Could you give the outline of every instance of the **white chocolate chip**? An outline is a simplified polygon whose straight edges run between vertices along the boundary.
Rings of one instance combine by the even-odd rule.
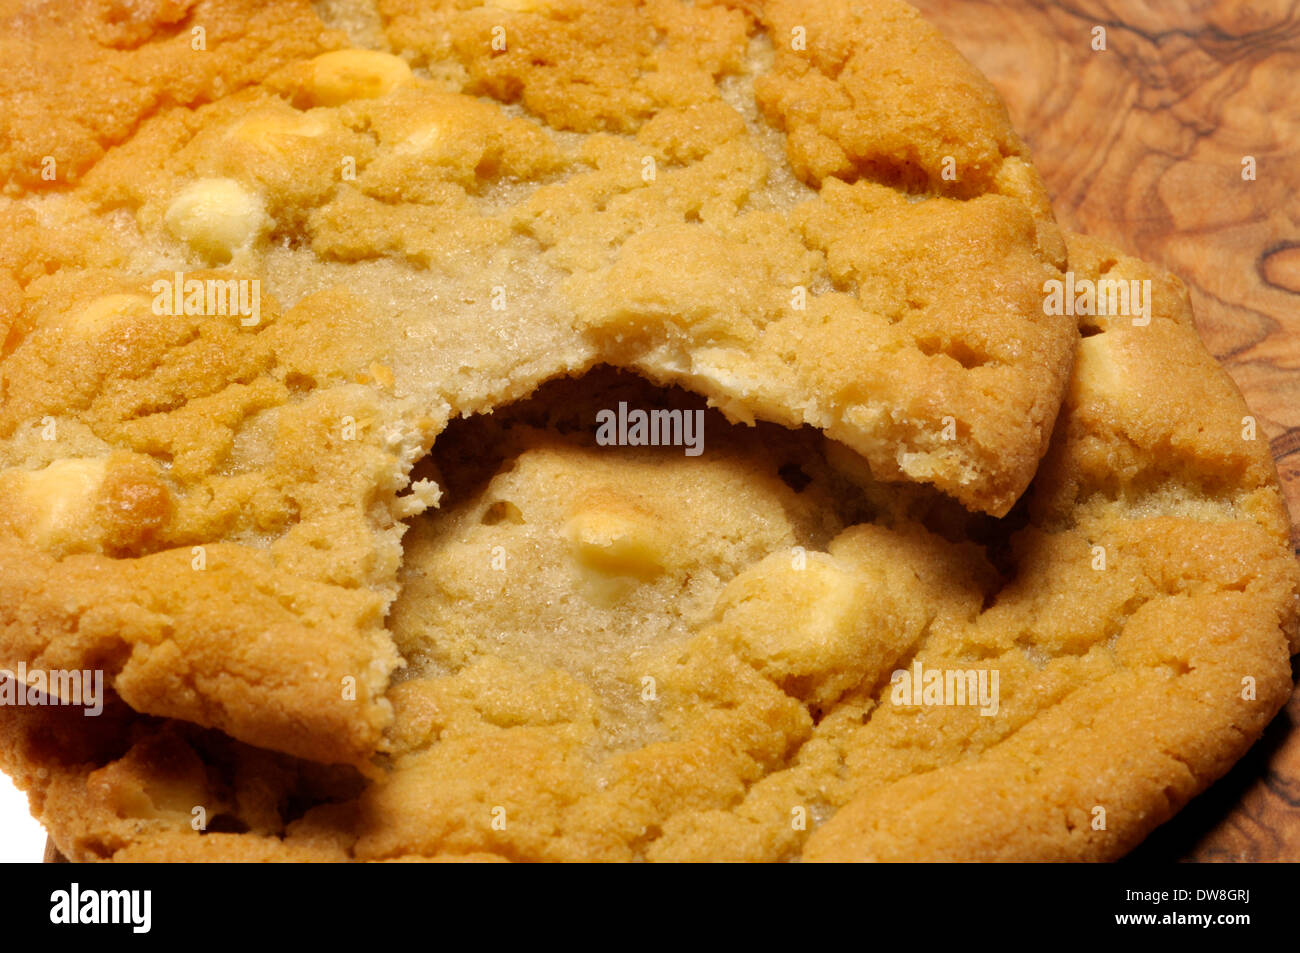
[[[174,198],[166,212],[165,221],[171,233],[216,265],[228,262],[236,250],[249,247],[270,223],[260,199],[237,181],[226,178],[204,178],[191,183]]]
[[[247,117],[230,128],[226,137],[251,143],[262,150],[283,153],[300,146],[296,140],[320,138],[328,130],[329,124],[321,115],[309,113],[294,113],[282,114],[271,112],[262,112]]]
[[[395,147],[395,153],[406,155],[427,153],[432,150],[442,137],[441,129],[435,125],[431,125],[413,132]]]
[[[151,305],[151,300],[139,294],[110,294],[96,299],[71,318],[70,324],[73,329],[84,335],[92,336],[106,330],[120,318],[132,313],[149,313]]]
[[[4,482],[15,489],[16,520],[20,534],[26,541],[44,550],[83,551],[95,549],[100,542],[101,532],[93,517],[94,506],[107,470],[107,458],[72,458],[55,461],[42,469],[34,471],[12,470],[6,472]]]
[[[597,505],[578,511],[569,521],[568,530],[576,556],[586,570],[606,575],[627,576],[649,580],[663,571],[668,562],[667,544],[653,518],[630,507],[610,505]]]
[[[803,569],[794,569],[789,554],[777,553],[747,570],[731,582],[718,603],[722,613],[722,630],[729,635],[739,655],[778,684],[797,686],[801,696],[823,705],[832,702],[863,676],[870,646],[886,641],[894,626],[887,610],[887,599],[872,596],[863,577],[840,567],[831,556],[809,553]]]
[[[401,57],[373,50],[348,49],[326,53],[314,58],[309,90],[312,103],[318,106],[338,106],[355,99],[379,98],[412,76],[410,68]]]
[[[1089,397],[1103,397],[1117,394],[1124,389],[1124,377],[1108,332],[1095,335],[1082,339],[1077,350],[1070,394],[1071,401],[1076,403]]]

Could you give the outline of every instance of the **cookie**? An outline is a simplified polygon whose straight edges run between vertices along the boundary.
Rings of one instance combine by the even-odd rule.
[[[409,477],[450,421],[493,412],[553,380],[609,364],[703,396],[732,422],[815,427],[861,456],[877,480],[930,484],[973,509],[1003,515],[1021,494],[1045,448],[1066,385],[1075,324],[1042,308],[1041,286],[1060,277],[1065,251],[1041,185],[992,88],[908,6],[889,0],[855,4],[555,2],[320,4],[326,23],[305,0],[176,3],[63,5],[38,19],[11,9],[1,32],[17,66],[0,78],[5,228],[0,251],[0,665],[36,669],[103,668],[116,694],[137,711],[212,727],[248,743],[319,761],[367,765],[393,717],[386,690],[403,661],[384,620],[397,594],[405,521],[439,503],[438,481]]]
[[[1071,240],[1071,281],[1150,282],[1149,318],[1084,315],[1069,393],[1049,451],[1025,500],[1004,520],[972,514],[930,489],[878,483],[860,458],[811,428],[735,427],[682,391],[660,391],[612,371],[545,386],[531,399],[491,416],[452,423],[420,471],[447,489],[439,511],[414,518],[390,628],[407,665],[387,694],[396,714],[371,777],[251,747],[189,723],[144,717],[115,702],[100,720],[61,708],[0,708],[5,766],[27,789],[61,851],[76,860],[1106,860],[1122,855],[1225,771],[1250,746],[1290,694],[1300,583],[1272,461],[1234,385],[1200,344],[1180,282],[1085,237]],[[597,409],[621,404],[703,415],[708,449],[601,446],[594,434]]]

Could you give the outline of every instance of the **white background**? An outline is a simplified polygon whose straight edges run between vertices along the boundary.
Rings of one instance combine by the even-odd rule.
[[[6,863],[21,862],[42,862],[46,836],[40,824],[30,816],[26,795],[18,790],[7,776],[0,774],[0,862]]]

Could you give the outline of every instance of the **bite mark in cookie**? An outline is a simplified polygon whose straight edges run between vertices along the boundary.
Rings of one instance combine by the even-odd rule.
[[[451,419],[492,412],[552,380],[609,362],[698,392],[733,421],[817,427],[856,451],[879,479],[930,483],[975,509],[1003,514],[1021,494],[1045,448],[1066,383],[1074,327],[1041,309],[1041,287],[1065,261],[1043,190],[989,85],[907,6],[888,0],[810,10],[801,50],[791,46],[793,6],[676,3],[322,4],[330,30],[305,2],[196,4],[79,8],[38,23],[14,11],[4,34],[23,44],[3,91],[14,147],[4,165],[3,344],[0,467],[36,473],[62,459],[149,458],[167,511],[130,542],[119,534],[65,541],[25,529],[0,544],[0,573],[15,581],[0,612],[0,661],[107,658],[115,690],[138,711],[186,719],[301,756],[364,765],[383,747],[386,679],[400,666],[382,617],[397,595],[403,521],[438,500],[436,482],[410,483],[410,472]],[[258,283],[259,315],[141,307],[157,281]],[[277,607],[274,646],[249,623],[243,587]],[[80,64],[75,93],[48,77],[72,48]],[[38,566],[69,593],[57,606],[24,567]],[[197,592],[233,621],[211,635]],[[60,172],[37,174],[48,153]]]
[[[591,443],[592,400],[675,406],[688,398],[607,380],[608,392],[592,395],[595,378],[551,385],[508,412],[452,425],[432,455],[450,495],[444,510],[416,521],[392,628],[409,666],[386,696],[394,706],[389,757],[374,780],[350,790],[307,765],[178,723],[139,720],[140,739],[124,756],[119,739],[73,757],[40,745],[64,720],[52,709],[0,712],[9,768],[33,789],[62,850],[80,858],[132,860],[272,859],[1099,860],[1119,857],[1225,771],[1257,737],[1291,692],[1289,657],[1299,641],[1300,575],[1288,545],[1288,522],[1266,446],[1243,435],[1241,397],[1197,339],[1185,293],[1176,280],[1082,237],[1070,249],[1078,273],[1152,280],[1152,323],[1102,319],[1082,343],[1073,385],[1046,459],[1024,504],[1005,521],[972,515],[927,489],[875,483],[859,458],[808,429],[733,431],[711,414],[709,454],[689,459],[672,448],[598,448]],[[235,814],[245,832],[199,834],[155,811],[106,811],[88,778],[108,778],[134,792],[160,771],[151,746],[166,743],[210,767],[185,793],[197,803],[240,804],[244,789],[274,793]],[[950,698],[953,681],[981,687]]]

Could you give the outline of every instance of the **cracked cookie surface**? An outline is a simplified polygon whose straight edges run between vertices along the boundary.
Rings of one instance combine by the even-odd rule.
[[[216,728],[249,743],[320,761],[368,764],[393,716],[386,689],[402,661],[384,621],[397,593],[405,520],[438,502],[438,482],[408,476],[449,422],[524,398],[544,382],[609,363],[704,396],[732,421],[815,427],[863,457],[877,479],[931,484],[974,509],[1004,514],[1021,494],[1044,450],[1065,388],[1075,330],[1069,319],[1043,314],[1041,288],[1064,264],[1064,248],[1037,177],[990,86],[908,6],[887,0],[853,4],[621,2],[221,3],[196,0],[127,4],[106,0],[33,14],[18,2],[0,6],[12,68],[0,80],[4,230],[0,255],[0,664],[33,668],[103,667],[116,693],[136,710]]]
[[[1247,749],[1289,695],[1299,596],[1286,516],[1265,442],[1252,439],[1242,398],[1200,343],[1179,281],[1089,239],[1073,239],[1070,262],[1078,278],[1152,281],[1151,321],[1086,316],[1069,392],[1051,447],[1024,502],[1002,521],[971,514],[926,488],[880,485],[858,457],[809,428],[740,430],[709,414],[707,452],[593,445],[591,409],[615,403],[689,409],[694,398],[607,373],[550,385],[506,412],[452,424],[420,472],[447,488],[444,507],[414,520],[392,629],[409,666],[387,695],[395,710],[387,753],[373,779],[259,750],[182,722],[147,718],[114,704],[99,721],[72,709],[0,710],[5,767],[23,783],[62,852],[75,859],[160,860],[674,859],[809,860],[1095,860],[1119,857],[1221,774]],[[921,671],[997,671],[996,709],[895,697],[896,674]],[[218,820],[203,834],[190,828],[194,806]]]

